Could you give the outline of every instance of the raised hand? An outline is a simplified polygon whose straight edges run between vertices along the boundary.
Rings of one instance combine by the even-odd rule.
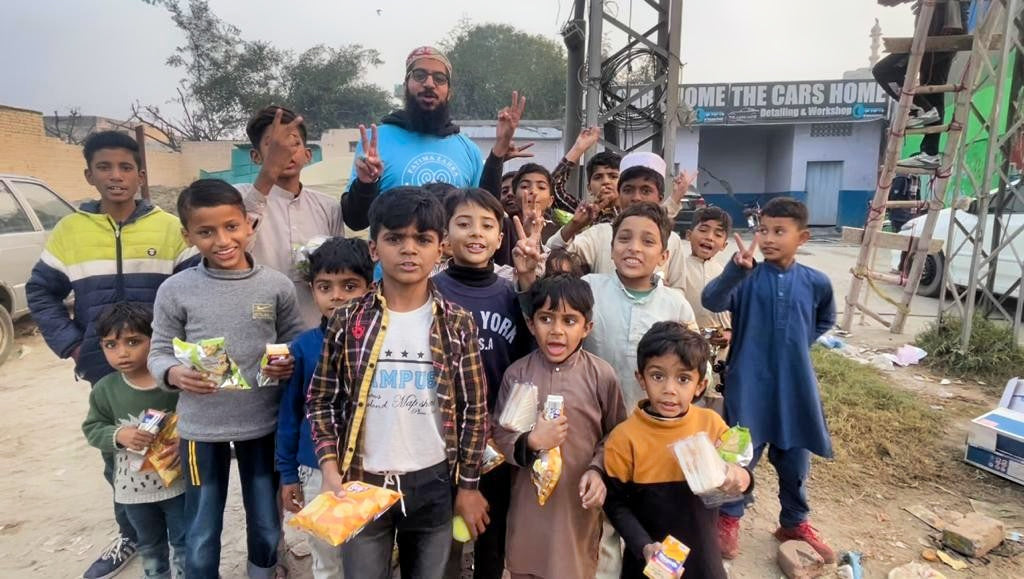
[[[602,134],[601,129],[595,126],[584,128],[579,134],[574,144],[566,156],[567,159],[573,162],[579,162],[580,158],[592,147],[595,146],[600,139]]]
[[[749,248],[745,247],[740,235],[737,232],[734,237],[738,250],[733,257],[734,263],[744,269],[752,269],[756,262],[754,255],[759,243],[759,234],[755,233],[753,241]]]
[[[377,128],[375,124],[371,124],[369,128],[369,139],[365,125],[359,125],[362,153],[355,161],[355,166],[358,180],[367,184],[376,182],[383,173],[383,164],[378,152],[378,139]]]
[[[542,260],[540,245],[541,235],[540,228],[536,228],[528,235],[519,216],[514,216],[513,220],[518,239],[512,251],[513,263],[521,290],[525,290],[532,284],[536,277],[536,271]]]
[[[683,170],[678,173],[673,180],[673,187],[672,198],[678,203],[682,201],[686,193],[690,187],[696,180],[698,175],[698,171],[689,171]]]
[[[526,96],[520,97],[518,91],[513,91],[510,105],[501,109],[498,114],[498,121],[496,129],[496,140],[492,152],[497,156],[505,159],[525,109],[526,101]]]
[[[530,148],[536,143],[530,142],[518,147],[513,141],[509,146],[503,158],[504,161],[508,161],[517,158],[530,158],[534,157],[534,153],[526,150]]]
[[[565,227],[569,228],[571,236],[574,236],[581,232],[591,225],[602,211],[604,207],[600,200],[596,203],[592,203],[582,202],[577,208],[571,220]]]

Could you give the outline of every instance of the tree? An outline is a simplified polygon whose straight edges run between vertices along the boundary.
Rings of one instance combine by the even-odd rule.
[[[310,136],[316,138],[329,128],[352,126],[377,120],[391,109],[391,97],[387,92],[376,86],[360,80],[369,67],[383,64],[377,51],[353,45],[336,49],[319,45],[302,53],[293,63],[286,67],[285,80],[289,104],[303,115]]]
[[[464,22],[452,32],[448,40],[442,43],[453,66],[453,82],[452,113],[454,117],[465,119],[492,119],[508,102],[512,91],[517,90],[528,98],[525,117],[535,119],[561,119],[564,109],[566,69],[566,54],[561,44],[539,35],[531,35],[504,24],[469,25]]]
[[[150,4],[165,6],[175,24],[184,34],[185,40],[166,61],[169,66],[183,70],[185,74],[177,88],[177,96],[168,102],[178,110],[166,112],[156,105],[136,103],[132,107],[133,118],[153,125],[168,135],[167,145],[178,151],[183,140],[202,141],[241,137],[246,123],[254,112],[271,104],[280,104],[298,111],[305,119],[310,137],[316,138],[326,129],[375,119],[388,110],[390,103],[388,93],[362,80],[366,70],[381,63],[378,52],[355,45],[336,49],[320,45],[305,51],[298,58],[263,41],[248,41],[242,38],[240,29],[223,21],[212,12],[206,0],[189,0],[186,6],[182,0],[142,0]]]

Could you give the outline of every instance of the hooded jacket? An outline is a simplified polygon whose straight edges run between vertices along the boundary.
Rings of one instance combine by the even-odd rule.
[[[113,370],[107,363],[94,328],[95,320],[107,305],[126,301],[152,305],[159,285],[176,271],[195,264],[190,258],[194,253],[182,237],[180,223],[176,217],[156,207],[149,200],[140,200],[130,218],[119,224],[101,210],[99,201],[85,201],[76,212],[61,219],[53,230],[26,286],[27,298],[32,315],[49,347],[61,358],[69,358],[75,348],[80,347],[75,373],[93,384]],[[75,295],[74,316],[69,315],[64,301],[73,290]]]
[[[378,142],[383,164],[383,173],[376,182],[367,184],[358,180],[354,164],[349,180],[350,188],[342,197],[342,214],[346,225],[355,231],[369,227],[368,214],[369,206],[379,193],[403,185],[418,186],[433,182],[445,182],[460,188],[479,186],[484,169],[484,157],[475,143],[460,131],[459,127],[449,121],[433,134],[416,132],[406,110],[396,110],[383,118],[378,129]],[[356,159],[363,154],[362,144],[358,143],[355,153]]]

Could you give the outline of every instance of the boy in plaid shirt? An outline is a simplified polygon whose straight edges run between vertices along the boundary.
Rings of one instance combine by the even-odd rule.
[[[369,210],[371,256],[380,263],[384,277],[367,295],[338,309],[327,327],[321,359],[310,386],[306,409],[312,426],[315,450],[323,473],[323,490],[341,494],[343,481],[358,480],[399,490],[405,498],[340,548],[346,577],[388,577],[393,542],[397,539],[404,577],[442,577],[449,553],[452,515],[460,514],[475,535],[485,530],[487,502],[477,489],[487,424],[486,389],[475,324],[470,313],[441,297],[428,278],[440,257],[446,217],[439,200],[419,187],[398,187],[377,198]]]

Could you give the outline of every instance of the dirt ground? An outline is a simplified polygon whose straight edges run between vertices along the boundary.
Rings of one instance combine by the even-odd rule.
[[[87,411],[88,384],[71,380],[71,364],[53,356],[28,322],[21,322],[16,354],[0,369],[0,408],[7,409],[0,428],[0,496],[0,577],[78,577],[114,535],[109,488],[101,477],[102,463],[98,452],[87,446],[79,427]],[[1016,510],[1016,516],[1004,519],[1008,526],[1024,531],[1024,488],[962,463],[965,424],[997,402],[998,390],[973,383],[940,385],[940,377],[913,366],[887,373],[893,385],[910,391],[947,416],[944,436],[929,459],[941,461],[944,475],[903,487],[893,487],[873,481],[869,472],[856,490],[810,482],[812,520],[837,550],[857,550],[865,555],[866,578],[883,577],[894,566],[916,560],[936,532],[902,509],[921,504],[934,511],[971,512],[973,499]],[[774,475],[769,468],[758,468],[757,502],[742,523],[741,556],[730,565],[733,578],[773,578],[781,576],[774,563],[776,543],[772,535],[778,508]],[[857,249],[828,242],[810,244],[800,259],[832,276],[840,305],[850,280],[848,272]],[[243,516],[237,487],[231,494],[226,518],[221,572],[224,579],[244,578],[245,561]],[[930,564],[948,577],[1024,577],[1024,555],[1003,549],[957,573],[941,563]],[[860,348],[892,348],[912,340],[907,337],[894,337],[875,326],[856,326],[847,343]],[[908,330],[917,333],[935,312],[934,300],[917,300]],[[292,577],[308,577],[309,558],[287,555]],[[124,576],[141,576],[141,565],[136,560]],[[839,466],[817,461],[813,470],[821,471]],[[301,542],[301,537],[289,532],[289,543]]]

